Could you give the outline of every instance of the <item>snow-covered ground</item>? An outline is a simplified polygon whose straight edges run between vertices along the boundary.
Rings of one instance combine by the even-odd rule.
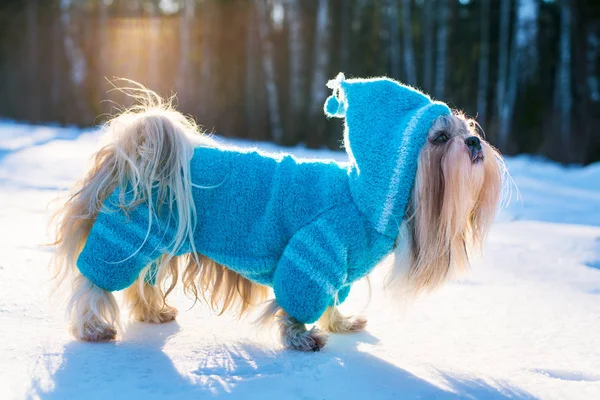
[[[375,276],[370,304],[366,284],[359,284],[344,309],[365,314],[369,319],[368,332],[352,335],[334,335],[321,353],[303,354],[280,349],[272,333],[257,333],[249,320],[236,321],[233,317],[216,317],[202,304],[190,309],[192,302],[178,292],[173,301],[182,311],[177,322],[156,326],[138,323],[125,324],[126,331],[116,343],[92,344],[76,342],[66,332],[61,306],[49,292],[47,265],[52,252],[46,228],[49,211],[56,208],[57,189],[67,187],[83,170],[91,153],[98,147],[98,135],[92,131],[0,123],[0,350],[0,399],[23,398],[176,398],[180,399],[224,397],[241,398],[365,399],[530,398],[559,399],[600,399],[600,163],[584,168],[562,166],[529,157],[510,158],[507,165],[520,191],[520,200],[514,192],[510,205],[502,211],[492,231],[484,254],[467,277],[415,302],[399,307],[382,294]],[[297,149],[299,156],[344,158],[343,153]],[[268,150],[277,150],[272,145],[257,144]]]

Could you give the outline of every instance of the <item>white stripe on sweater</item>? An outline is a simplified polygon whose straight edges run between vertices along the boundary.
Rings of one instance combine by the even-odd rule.
[[[339,246],[343,246],[344,242],[337,233],[333,225],[329,225],[325,224],[324,220],[319,220],[321,221],[316,222],[314,226],[315,226],[316,230],[326,238],[333,238],[332,248],[336,248]]]
[[[333,296],[336,292],[335,287],[325,278],[321,272],[312,265],[312,262],[308,261],[299,253],[296,250],[293,246],[288,246],[284,253],[283,257],[287,259],[292,264],[300,271],[305,274],[316,283],[330,295]]]
[[[398,150],[397,161],[390,183],[383,210],[379,221],[377,230],[382,233],[386,229],[393,211],[394,204],[398,193],[398,189],[400,182],[400,174],[406,163],[406,160],[401,156],[403,151],[409,144],[413,138],[419,120],[423,114],[429,107],[429,104],[419,109],[411,119],[410,119]]]

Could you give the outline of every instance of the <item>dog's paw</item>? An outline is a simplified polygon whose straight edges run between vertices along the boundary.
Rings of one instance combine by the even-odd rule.
[[[366,327],[367,323],[367,319],[363,316],[359,316],[357,317],[349,320],[347,325],[347,329],[346,332],[358,332],[363,331]]]
[[[178,314],[178,310],[173,307],[165,305],[160,310],[156,311],[151,311],[145,308],[141,309],[134,309],[131,314],[133,319],[140,322],[153,323],[159,324],[169,322],[175,320]]]
[[[328,323],[323,326],[323,330],[324,329],[332,333],[350,333],[359,332],[364,330],[367,324],[367,319],[362,316],[354,317],[342,317]]]
[[[311,338],[313,342],[313,346],[311,346],[311,350],[314,351],[318,351],[326,345],[328,339],[327,335],[317,330],[311,330],[310,338]]]
[[[177,308],[169,306],[165,306],[161,311],[158,316],[158,323],[161,323],[170,322],[176,319],[178,312]]]
[[[98,323],[99,322],[89,322],[80,327],[74,327],[72,330],[75,337],[83,341],[92,342],[104,342],[108,341],[115,340],[117,335],[117,331],[116,328],[110,325]]]
[[[309,352],[310,351],[316,352],[325,346],[328,337],[316,328],[314,328],[309,331],[289,331],[287,336],[283,338],[284,346],[290,349]]]
[[[155,321],[150,321],[148,322],[153,322],[159,324],[161,324],[165,322],[170,322],[176,319],[179,312],[175,307],[167,306],[165,306],[158,314]]]

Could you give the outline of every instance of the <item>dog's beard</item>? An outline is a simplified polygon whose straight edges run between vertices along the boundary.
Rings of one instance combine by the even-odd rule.
[[[488,144],[482,140],[483,160],[473,161],[470,153],[465,144],[464,135],[455,135],[449,142],[442,145],[427,143],[420,154],[416,179],[401,235],[399,236],[395,256],[392,281],[401,285],[404,291],[418,293],[438,287],[457,272],[466,269],[469,265],[469,256],[481,250],[484,240],[494,218],[501,194],[503,164],[499,154]]]

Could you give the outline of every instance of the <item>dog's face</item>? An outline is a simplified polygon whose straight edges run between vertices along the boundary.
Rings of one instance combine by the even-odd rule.
[[[407,236],[399,239],[409,244],[396,262],[403,264],[402,269],[412,288],[417,291],[433,288],[445,282],[452,272],[468,266],[470,252],[480,249],[496,213],[501,194],[503,163],[499,153],[480,137],[475,128],[475,123],[459,115],[451,115],[438,118],[428,133],[427,141],[420,153],[416,179],[406,217]]]

